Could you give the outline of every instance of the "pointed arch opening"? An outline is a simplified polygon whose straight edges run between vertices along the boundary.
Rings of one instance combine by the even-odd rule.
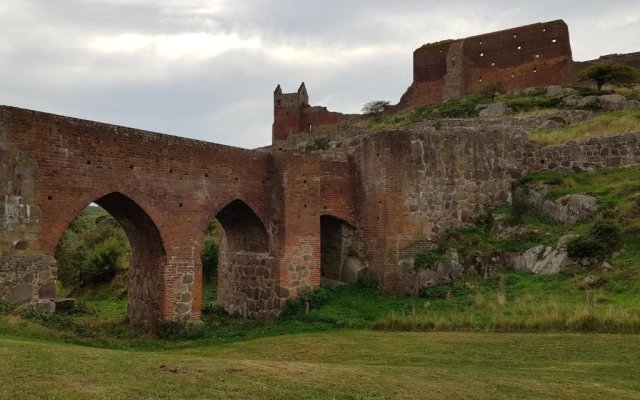
[[[256,213],[244,202],[240,200],[234,200],[221,209],[215,216],[218,225],[217,234],[218,259],[217,268],[217,305],[222,307],[229,313],[233,315],[242,315],[254,319],[260,319],[277,314],[280,305],[277,301],[275,288],[276,282],[276,274],[273,270],[273,259],[269,253],[269,237],[267,229]],[[203,245],[203,255],[209,245],[205,243],[212,238],[206,235]],[[206,303],[202,313],[206,315]],[[217,224],[213,223],[210,227]]]
[[[56,254],[60,270],[59,275],[61,281],[71,293],[98,291],[110,297],[126,296],[126,316],[132,325],[149,330],[154,329],[160,320],[164,290],[163,285],[163,274],[166,257],[163,243],[158,229],[150,217],[135,201],[120,192],[113,192],[95,200],[76,216],[75,220],[70,223],[58,243]],[[113,317],[118,317],[117,306],[115,313],[109,313]],[[96,304],[100,307],[106,305]]]

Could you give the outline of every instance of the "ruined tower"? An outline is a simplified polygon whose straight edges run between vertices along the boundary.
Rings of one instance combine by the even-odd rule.
[[[309,106],[308,94],[304,82],[302,82],[296,93],[283,93],[279,84],[274,91],[274,120],[272,128],[272,142],[284,140],[290,135],[305,130],[303,126],[303,110]]]

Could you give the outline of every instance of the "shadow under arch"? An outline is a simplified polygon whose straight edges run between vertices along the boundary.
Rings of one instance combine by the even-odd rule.
[[[321,281],[325,284],[331,284],[337,282],[356,283],[366,269],[364,263],[360,260],[357,248],[358,239],[356,228],[343,219],[327,214],[320,215],[320,269]]]
[[[256,213],[242,200],[236,199],[224,206],[215,216],[222,228],[219,241],[218,284],[218,304],[224,308],[229,314],[236,315],[243,314],[252,319],[262,319],[277,315],[281,307],[276,288],[277,275],[274,266],[274,260],[269,253],[269,236],[266,228]]]
[[[237,199],[230,202],[217,213],[215,217],[220,223],[224,231],[228,251],[233,252],[259,252],[261,253],[269,251],[269,241],[266,228],[256,213],[242,200]]]
[[[161,314],[164,295],[164,288],[163,275],[166,258],[165,250],[159,230],[148,214],[134,200],[119,192],[112,192],[93,201],[107,211],[121,225],[127,236],[131,249],[131,264],[129,269],[128,290],[127,294],[128,300],[128,319],[132,325],[148,330],[153,330],[161,319]]]

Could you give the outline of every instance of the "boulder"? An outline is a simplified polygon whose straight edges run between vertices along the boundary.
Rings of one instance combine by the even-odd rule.
[[[581,194],[573,194],[564,196],[557,199],[547,199],[546,195],[549,189],[547,185],[538,182],[538,183],[517,189],[513,191],[514,200],[523,202],[534,209],[539,213],[560,223],[574,223],[582,219],[592,216],[598,209],[597,200],[592,196]]]
[[[547,200],[544,202],[540,211],[543,215],[547,216],[556,221],[562,223],[574,223],[582,219],[592,216],[598,209],[597,200],[592,196],[580,194],[573,194],[571,195],[567,195],[553,201]]]
[[[13,304],[23,304],[31,301],[33,294],[34,290],[32,284],[28,283],[23,283],[10,288],[6,294],[6,301]]]
[[[576,105],[576,107],[580,108],[591,107],[599,107],[599,103],[598,98],[597,96],[588,96],[581,98]]]
[[[479,107],[482,106],[479,112],[479,117],[501,117],[507,113],[507,107],[505,103],[499,102],[495,102],[497,103],[493,103],[485,105],[479,105]]]
[[[509,254],[505,256],[505,263],[514,270],[532,272],[536,274],[549,275],[558,273],[570,266],[574,265],[575,261],[570,258],[567,253],[565,248],[566,242],[576,236],[572,235],[564,235],[555,246],[549,246],[539,245],[531,248],[521,253]]]
[[[535,129],[537,131],[542,131],[555,129],[560,128],[566,126],[566,122],[556,119],[548,119]]]
[[[612,94],[608,95],[599,96],[598,99],[599,105],[603,108],[609,110],[618,110],[625,109],[636,108],[640,107],[640,102],[633,100],[628,100],[623,96],[619,94]]]
[[[564,88],[560,86],[548,86],[547,88],[546,86],[547,93],[545,94],[549,97],[562,97],[571,95],[577,92],[575,91],[577,90],[570,88]]]
[[[567,106],[574,107],[578,105],[582,98],[579,96],[573,95],[569,95],[571,96],[564,97],[562,100],[563,103]]]

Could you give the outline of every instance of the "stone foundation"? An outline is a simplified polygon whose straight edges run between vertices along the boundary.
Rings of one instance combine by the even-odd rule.
[[[21,257],[9,256],[0,257],[0,299],[4,300],[10,303],[21,305],[31,304],[43,309],[50,311],[55,311],[55,282],[57,275],[57,264],[55,260],[52,256],[44,255],[34,255]]]
[[[218,304],[223,307],[230,315],[243,315],[243,308],[246,307],[248,318],[260,320],[277,317],[286,299],[279,295],[276,284],[276,272],[274,268],[274,259],[267,253],[240,252],[231,254],[225,254],[221,251],[219,266],[218,299]]]

